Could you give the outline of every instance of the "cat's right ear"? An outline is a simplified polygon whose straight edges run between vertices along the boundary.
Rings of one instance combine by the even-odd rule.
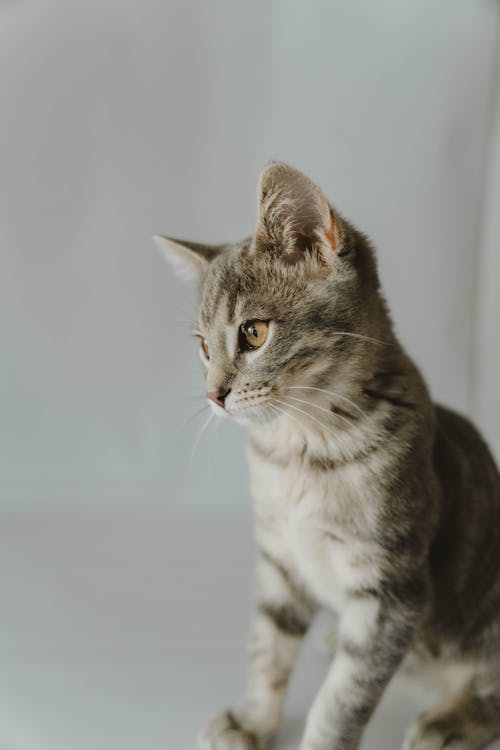
[[[178,276],[184,280],[188,280],[199,279],[210,263],[221,251],[221,246],[214,245],[210,245],[177,239],[159,235],[154,235],[153,240],[161,253],[173,267]]]
[[[262,247],[266,253],[272,252],[291,264],[301,264],[310,273],[323,275],[332,269],[338,257],[346,254],[342,220],[331,207],[323,191],[303,174],[288,165],[279,162],[275,162],[268,165],[261,174],[258,189],[258,217],[255,235],[256,247]]]

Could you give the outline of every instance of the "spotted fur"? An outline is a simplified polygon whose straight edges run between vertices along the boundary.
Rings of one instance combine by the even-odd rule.
[[[207,391],[226,393],[224,406],[212,404],[215,411],[249,425],[249,458],[258,552],[256,571],[257,604],[250,643],[247,691],[241,702],[209,725],[199,740],[205,750],[263,748],[279,727],[286,686],[302,639],[318,607],[327,607],[338,616],[335,659],[308,715],[300,750],[355,750],[361,741],[363,730],[390,678],[404,660],[429,667],[442,676],[453,675],[451,690],[441,706],[418,720],[405,739],[406,750],[475,749],[500,731],[500,476],[489,450],[470,421],[431,401],[421,374],[397,340],[379,284],[375,256],[369,241],[333,209],[317,185],[286,165],[274,164],[264,170],[259,187],[257,228],[253,237],[237,244],[209,247],[187,243],[165,239],[159,241],[168,256],[195,268],[201,279],[197,329],[208,347]],[[258,350],[238,350],[238,326],[252,319],[269,321],[268,338]]]

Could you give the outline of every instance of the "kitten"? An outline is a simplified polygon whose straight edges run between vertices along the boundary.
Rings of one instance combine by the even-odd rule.
[[[300,644],[319,605],[338,613],[337,651],[329,672],[308,714],[300,750],[352,750],[359,746],[364,729],[385,688],[405,656],[439,666],[441,676],[450,676],[450,688],[442,703],[417,719],[404,740],[406,750],[476,749],[500,733],[500,477],[489,450],[471,423],[452,411],[432,403],[421,374],[397,340],[379,284],[374,254],[368,240],[331,207],[319,187],[290,167],[274,163],[263,170],[258,191],[258,220],[254,237],[236,244],[217,247],[157,237],[167,257],[177,266],[200,277],[200,296],[197,329],[207,376],[207,394],[214,411],[248,425],[250,433],[249,455],[257,546],[257,603],[251,638],[248,682],[244,700],[215,720],[202,733],[199,744],[206,750],[256,750],[264,747],[280,726],[285,690]]]

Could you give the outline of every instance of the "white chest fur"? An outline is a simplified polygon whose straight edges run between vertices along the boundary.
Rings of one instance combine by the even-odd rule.
[[[377,563],[380,551],[375,542],[376,508],[369,496],[366,485],[366,474],[354,464],[343,467],[334,472],[312,471],[301,464],[281,466],[252,455],[250,462],[258,544],[279,559],[306,587],[319,603],[338,610],[351,591],[375,584],[381,575]]]

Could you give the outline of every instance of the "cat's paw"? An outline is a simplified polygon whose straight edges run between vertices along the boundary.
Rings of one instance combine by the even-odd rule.
[[[198,740],[200,750],[263,750],[266,744],[265,738],[260,737],[254,732],[241,724],[234,712],[228,711],[223,714],[213,719],[199,735]]]
[[[466,743],[463,738],[456,729],[447,722],[430,720],[424,714],[412,724],[406,734],[403,745],[403,750],[469,750],[471,745]]]

